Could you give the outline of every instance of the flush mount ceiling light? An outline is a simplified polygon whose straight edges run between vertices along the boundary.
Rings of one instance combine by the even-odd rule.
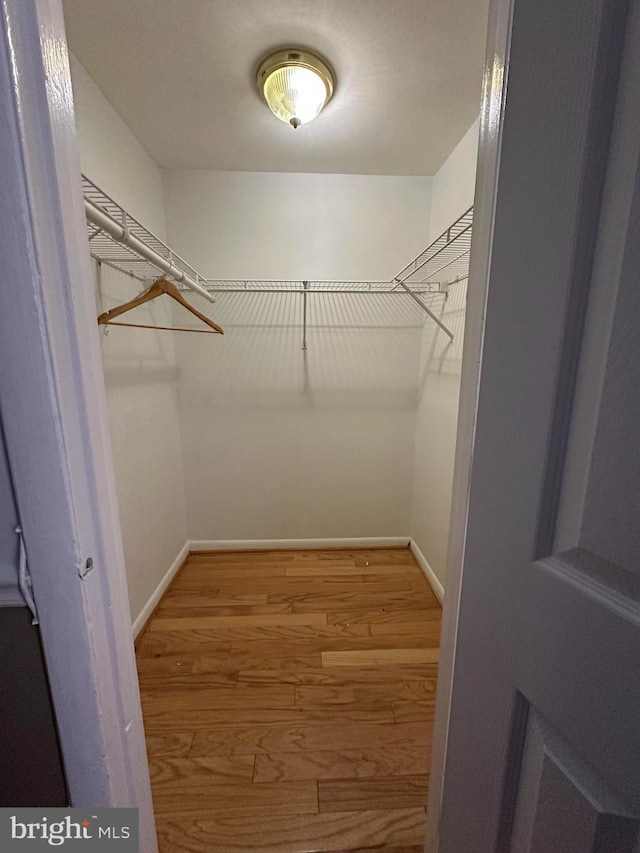
[[[274,115],[282,121],[290,124],[294,129],[313,120],[317,116],[332,97],[335,83],[334,75],[327,63],[311,52],[296,47],[277,51],[267,56],[260,64],[257,74],[257,84],[260,92]]]

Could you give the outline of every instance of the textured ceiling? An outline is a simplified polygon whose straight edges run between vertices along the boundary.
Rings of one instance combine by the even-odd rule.
[[[488,0],[63,0],[70,48],[157,164],[166,168],[429,175],[435,172],[478,114],[484,51]],[[273,117],[260,98],[255,87],[255,70],[262,56],[271,49],[292,45],[313,48],[328,58],[337,75],[337,88],[333,100],[314,122],[295,131]]]

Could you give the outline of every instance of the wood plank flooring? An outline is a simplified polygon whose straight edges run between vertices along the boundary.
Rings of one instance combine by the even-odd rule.
[[[408,549],[239,552],[193,553],[163,599],[137,646],[137,656],[160,853],[368,853],[422,853],[441,620],[440,606]]]

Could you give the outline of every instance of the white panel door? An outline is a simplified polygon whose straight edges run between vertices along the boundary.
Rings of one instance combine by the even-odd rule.
[[[513,0],[495,193],[478,211],[478,232],[492,234],[489,247],[473,247],[487,262],[486,291],[472,259],[470,287],[477,311],[470,324],[484,322],[472,461],[466,509],[462,578],[437,853],[631,853],[638,850],[640,799],[640,0]],[[490,56],[488,78],[501,72]]]

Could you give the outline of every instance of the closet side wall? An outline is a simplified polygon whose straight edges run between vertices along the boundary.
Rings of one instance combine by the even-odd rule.
[[[467,281],[452,285],[441,318],[455,336],[454,344],[432,323],[425,323],[421,343],[418,410],[416,424],[411,536],[442,585],[445,581],[461,369]],[[473,204],[479,125],[477,120],[465,135],[433,178],[431,226],[431,240],[436,239],[453,222]]]
[[[417,396],[416,369],[423,317],[409,296],[309,296],[308,350],[302,353],[302,296],[268,293],[255,295],[220,295],[215,306],[206,306],[197,295],[188,298],[224,325],[225,337],[178,335],[176,345],[180,375],[179,392],[190,536],[194,540],[300,539],[408,536]],[[275,279],[389,279],[429,241],[431,179],[426,178],[309,174],[191,172],[172,171],[164,173],[168,233],[171,243],[209,277]]]
[[[123,206],[146,227],[165,240],[165,219],[161,178],[159,169],[105,97],[81,64],[71,55],[70,60],[76,118],[77,137],[82,171],[103,190]]]
[[[164,577],[183,550],[187,539],[186,507],[177,400],[177,373],[173,332],[111,327],[107,335],[95,328],[101,336],[105,380],[118,499],[123,537],[132,620],[139,618]],[[82,171],[163,240],[165,229],[161,173],[79,63],[72,59],[72,76]],[[97,312],[108,309],[135,296],[145,285],[105,265],[98,270]],[[131,313],[126,319],[131,322],[171,325],[170,300],[158,300]]]

